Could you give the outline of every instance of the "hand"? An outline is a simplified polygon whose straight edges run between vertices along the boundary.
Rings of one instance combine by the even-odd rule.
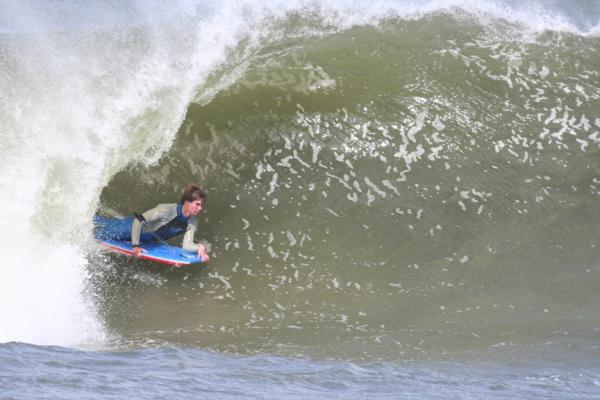
[[[205,245],[200,244],[198,247],[198,255],[204,262],[208,262],[210,258],[209,258],[206,247]]]
[[[142,254],[143,253],[147,252],[146,250],[140,247],[133,247],[132,252],[135,257],[140,258]]]

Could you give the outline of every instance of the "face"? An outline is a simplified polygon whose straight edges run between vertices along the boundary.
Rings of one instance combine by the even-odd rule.
[[[195,200],[191,202],[187,201],[184,204],[184,213],[188,215],[196,216],[197,215],[203,210],[204,202],[201,200]]]

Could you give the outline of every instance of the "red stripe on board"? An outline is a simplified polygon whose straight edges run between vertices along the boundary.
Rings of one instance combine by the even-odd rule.
[[[190,262],[175,262],[171,261],[146,255],[142,254],[139,258],[142,259],[152,261],[171,266],[175,266],[190,265]],[[109,248],[110,250],[135,257],[134,252],[118,247],[102,242],[101,243],[103,246]]]

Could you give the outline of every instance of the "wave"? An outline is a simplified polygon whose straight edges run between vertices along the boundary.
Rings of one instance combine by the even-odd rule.
[[[471,20],[472,32],[489,29],[486,34],[468,33],[475,41],[438,49],[438,54],[475,70],[482,66],[478,48],[490,49],[485,56],[505,63],[486,66],[486,76],[498,85],[535,86],[548,91],[542,82],[561,66],[551,70],[534,59],[530,81],[516,71],[523,68],[521,41],[511,47],[494,36],[531,31],[549,48],[564,41],[594,48],[599,15],[593,3],[584,4],[585,14],[575,4],[539,3],[525,7],[509,2],[342,2],[325,5],[313,2],[274,2],[267,5],[250,2],[178,3],[167,13],[155,2],[131,2],[122,7],[64,3],[60,8],[36,2],[3,5],[0,22],[0,88],[5,95],[0,108],[2,159],[0,163],[0,200],[3,226],[12,227],[0,233],[4,254],[0,320],[8,322],[0,333],[0,341],[22,341],[41,344],[77,345],[104,340],[108,327],[86,295],[91,216],[98,207],[111,203],[111,193],[124,189],[120,179],[135,184],[133,171],[140,176],[144,188],[159,182],[158,192],[168,192],[185,177],[192,175],[208,180],[212,173],[224,184],[241,184],[236,178],[247,173],[240,165],[259,165],[243,183],[250,188],[268,175],[271,183],[265,194],[249,190],[246,202],[261,200],[276,208],[285,200],[271,196],[280,185],[291,184],[298,169],[329,156],[346,165],[359,162],[348,154],[367,155],[374,160],[400,158],[403,165],[384,165],[406,176],[416,161],[427,157],[443,163],[433,143],[411,140],[426,130],[439,131],[453,117],[470,124],[469,114],[452,113],[432,91],[406,101],[392,96],[389,103],[360,112],[339,91],[344,75],[357,66],[323,68],[326,57],[306,62],[296,50],[308,43],[314,54],[334,52],[340,40],[345,51],[352,51],[352,37],[358,26],[378,28],[358,39],[374,45],[379,39],[397,41],[399,36],[377,36],[378,29],[408,32],[409,39],[401,45],[429,48],[439,45],[427,34],[445,35],[444,28],[459,32],[457,20]],[[232,104],[243,104],[245,114],[264,93],[287,105],[308,131],[312,142],[301,146],[302,136],[279,138],[279,150],[292,149],[290,158],[280,158],[275,166],[259,150],[236,167],[226,162],[227,150],[238,150],[239,141],[218,135],[207,142],[193,132],[210,118],[206,110],[231,119],[238,111]],[[320,208],[333,217],[355,204],[377,205],[377,198],[403,193],[397,182],[365,176],[358,184],[352,181],[353,167],[345,170],[322,171],[325,186],[339,185],[341,197],[351,201],[345,206]],[[333,104],[316,97],[312,107],[320,104],[339,113],[327,123],[351,129],[352,135],[317,133],[320,111],[288,102],[290,93],[306,95],[336,93]],[[190,155],[190,139],[222,158],[207,165],[188,163],[189,170],[173,168]],[[274,125],[256,125],[257,137],[247,136],[246,149],[272,145],[267,139],[281,120],[265,118]],[[395,67],[415,79],[413,89],[427,90],[423,76],[409,74],[429,59],[409,58],[409,65],[402,71],[402,52],[398,52]],[[391,105],[414,111],[380,125],[372,117]],[[467,207],[487,194],[464,187],[452,201]],[[419,198],[409,198],[408,204],[385,211],[420,217]],[[229,240],[232,230],[215,241],[217,252],[239,247],[245,236]],[[156,202],[157,196],[142,198],[129,194],[114,196],[114,204],[135,200],[140,204]],[[588,104],[594,104],[598,90],[584,80],[578,83]],[[515,152],[514,136],[496,138],[493,145]],[[290,247],[307,239],[288,228],[282,232]],[[264,257],[278,251],[285,262],[285,251],[270,246],[268,230],[260,228],[266,242]],[[335,270],[327,270],[323,279],[336,290],[342,282]],[[477,138],[448,138],[446,149],[454,149]],[[424,112],[423,104],[440,100],[439,115]],[[561,104],[556,104],[549,122],[560,125]],[[335,220],[323,219],[336,226],[318,225],[322,230],[346,228]],[[386,140],[385,129],[406,140],[398,142]],[[160,164],[165,154],[170,169],[179,172],[175,178]],[[576,36],[554,39],[554,31],[568,32]],[[368,62],[361,67],[363,75],[378,66]],[[258,107],[259,116],[268,116],[271,109]],[[455,254],[453,260],[461,264],[466,254]],[[236,253],[232,265],[249,255]],[[318,38],[332,38],[322,49]],[[248,216],[235,215],[241,221],[252,222]],[[590,150],[596,143],[593,137],[586,142]],[[358,280],[349,278],[344,281],[354,287]],[[358,91],[359,82],[353,75],[353,88]],[[303,170],[301,180],[314,178]],[[312,193],[316,182],[303,188]],[[178,139],[183,141],[172,157]],[[223,167],[226,173],[218,173],[216,166]],[[590,61],[579,57],[584,67]],[[372,129],[382,131],[371,137]]]

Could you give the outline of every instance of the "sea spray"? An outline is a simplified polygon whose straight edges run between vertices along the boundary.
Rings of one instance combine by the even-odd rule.
[[[206,73],[224,58],[226,47],[235,45],[237,38],[229,29],[236,24],[234,20],[218,18],[218,23],[210,21],[216,14],[202,15],[202,25],[181,9],[165,16],[152,7],[144,8],[140,2],[131,18],[118,27],[86,26],[87,18],[93,17],[86,10],[76,7],[48,14],[48,18],[28,16],[23,26],[7,28],[11,32],[1,38],[0,53],[3,68],[0,83],[4,97],[0,114],[2,125],[0,132],[3,154],[0,175],[2,215],[3,269],[0,341],[26,341],[34,343],[75,344],[98,339],[100,326],[82,295],[85,283],[84,274],[91,223],[99,192],[114,173],[133,162],[151,163],[168,148],[180,124],[187,106],[195,94],[195,82],[201,82]],[[56,28],[63,12],[78,13],[68,25]]]

